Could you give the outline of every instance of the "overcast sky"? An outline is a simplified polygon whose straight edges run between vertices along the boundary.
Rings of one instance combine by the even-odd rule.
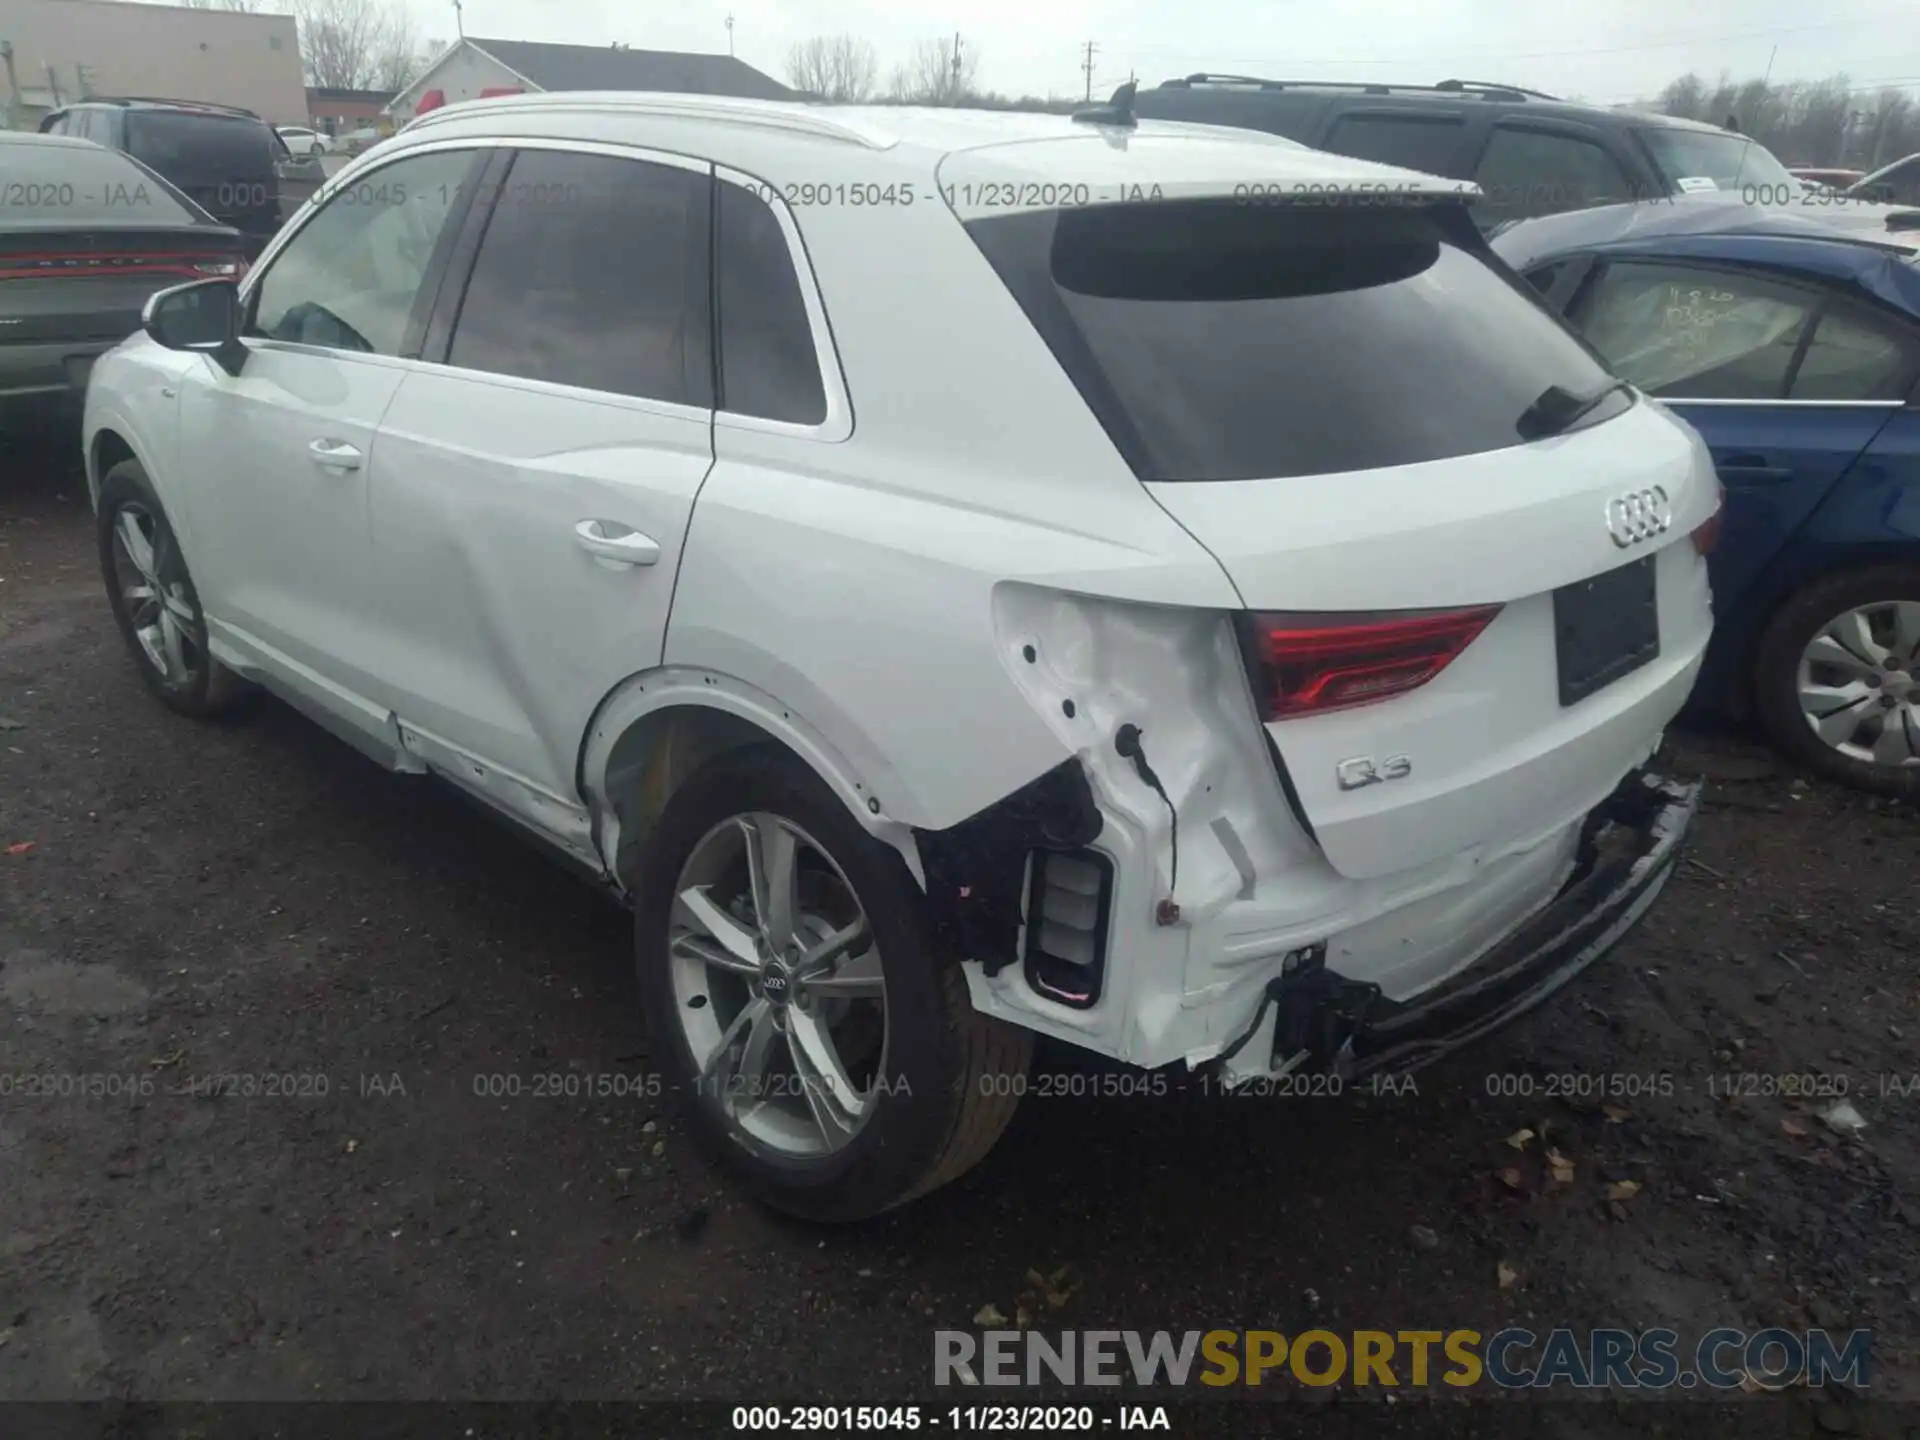
[[[1096,42],[1095,89],[1110,88],[1136,70],[1144,83],[1203,69],[1303,78],[1433,81],[1450,76],[1495,79],[1606,102],[1646,96],[1689,68],[1711,79],[1725,68],[1740,77],[1764,73],[1776,45],[1775,78],[1817,78],[1845,70],[1861,86],[1892,80],[1920,90],[1920,6],[1860,0],[1695,0],[1684,8],[1667,0],[1565,0],[1554,6],[1523,6],[1515,0],[995,0],[680,0],[670,5],[637,5],[631,0],[464,0],[468,34],[581,43],[625,42],[639,48],[726,51],[728,13],[733,15],[736,54],[779,78],[791,43],[812,35],[848,32],[866,36],[880,53],[882,75],[919,40],[955,32],[979,51],[981,83],[1003,93],[1081,93],[1083,44]],[[406,0],[426,35],[453,37],[452,0]]]
[[[1773,69],[1774,78],[1821,78],[1844,70],[1863,89],[1894,82],[1920,92],[1920,5],[1862,0],[1696,0],[1684,7],[1667,0],[1564,0],[1553,6],[1524,6],[1516,0],[988,0],[683,0],[648,6],[629,0],[463,0],[470,35],[725,53],[729,13],[739,57],[784,80],[789,46],[809,36],[845,32],[867,37],[879,53],[881,77],[919,41],[956,32],[979,53],[981,85],[1005,93],[1082,94],[1082,45],[1095,41],[1095,90],[1108,90],[1135,70],[1144,84],[1202,69],[1295,78],[1429,82],[1452,76],[1495,80],[1603,102],[1647,97],[1688,69],[1712,80],[1724,69],[1743,79]],[[454,37],[453,0],[392,0],[413,10],[424,38]]]

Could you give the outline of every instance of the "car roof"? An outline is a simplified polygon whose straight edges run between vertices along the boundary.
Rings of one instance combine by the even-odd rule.
[[[1596,207],[1517,222],[1493,234],[1492,248],[1510,265],[1521,272],[1575,252],[1652,254],[1753,264],[1847,280],[1910,313],[1920,316],[1920,230],[1889,230],[1888,220],[1915,213],[1894,206],[1846,205],[1830,211],[1753,205],[1735,195],[1692,195]]]
[[[1275,135],[1236,127],[1142,120],[1131,127],[1094,124],[1055,114],[919,107],[821,105],[675,93],[570,92],[477,100],[443,107],[414,120],[380,150],[383,158],[436,138],[559,137],[675,149],[750,171],[759,160],[781,166],[831,154],[837,162],[856,157],[865,176],[877,181],[925,177],[936,171],[961,217],[1056,208],[1060,200],[1027,194],[1029,187],[1088,186],[1087,204],[1135,196],[1134,186],[1168,200],[1251,193],[1250,186],[1272,187],[1262,194],[1351,187],[1438,199],[1478,195],[1475,185],[1312,149]],[[968,185],[1020,185],[1019,194],[981,196]]]
[[[59,135],[30,131],[0,130],[0,145],[7,143],[56,147],[104,149],[93,142],[80,137]]]

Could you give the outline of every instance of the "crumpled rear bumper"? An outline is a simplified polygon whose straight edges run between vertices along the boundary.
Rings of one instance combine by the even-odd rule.
[[[1472,967],[1444,984],[1399,1005],[1382,998],[1373,987],[1346,981],[1308,955],[1268,986],[1272,1028],[1261,1022],[1250,1037],[1271,1042],[1268,1056],[1225,1055],[1227,1081],[1301,1069],[1329,1069],[1351,1078],[1384,1071],[1409,1072],[1481,1038],[1542,1003],[1612,948],[1646,912],[1670,878],[1700,801],[1700,786],[1643,770],[1634,772],[1588,817],[1581,836],[1581,869],[1554,901]]]

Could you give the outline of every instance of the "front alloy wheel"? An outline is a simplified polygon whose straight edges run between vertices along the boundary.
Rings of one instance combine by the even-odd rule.
[[[177,545],[166,522],[140,501],[122,501],[112,519],[111,533],[113,577],[133,640],[163,687],[177,691],[191,689],[207,661],[199,637],[203,632],[197,606],[187,587]]]
[[[207,718],[233,708],[249,696],[249,687],[210,654],[205,619],[197,591],[174,530],[139,462],[129,459],[114,465],[102,479],[97,502],[99,559],[112,613],[145,683],[170,708],[189,717]]]

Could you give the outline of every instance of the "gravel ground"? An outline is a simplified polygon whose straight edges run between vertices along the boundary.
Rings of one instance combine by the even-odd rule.
[[[1417,1093],[1315,1100],[1219,1099],[1177,1077],[1165,1098],[1031,1098],[994,1156],[968,1179],[882,1222],[820,1233],[741,1203],[694,1157],[651,1088],[635,1010],[626,915],[433,783],[388,776],[276,703],[234,724],[200,726],[169,716],[142,691],[103,602],[83,484],[0,457],[0,1071],[15,1087],[0,1099],[0,1398],[898,1398],[928,1391],[935,1328],[968,1328],[986,1304],[1015,1316],[1030,1271],[1068,1270],[1046,1328],[1397,1328],[1818,1326],[1875,1331],[1873,1394],[1901,1401],[1918,1395],[1920,995],[1920,826],[1913,810],[1799,779],[1739,738],[1682,736],[1674,760],[1711,783],[1688,863],[1632,940],[1543,1012],[1417,1080]],[[1833,1390],[1751,1402],[1794,1432],[1902,1433],[1901,1411]],[[1639,1433],[1665,1404],[1534,1405],[1541,1434]],[[1867,1129],[1842,1137],[1775,1077],[1845,1083]],[[22,1095],[19,1077],[78,1074],[151,1085],[143,1098]],[[205,1095],[213,1076],[287,1076],[292,1095]],[[611,1092],[536,1098],[542,1074]],[[1050,1055],[1046,1074],[1088,1074],[1071,1055]]]

